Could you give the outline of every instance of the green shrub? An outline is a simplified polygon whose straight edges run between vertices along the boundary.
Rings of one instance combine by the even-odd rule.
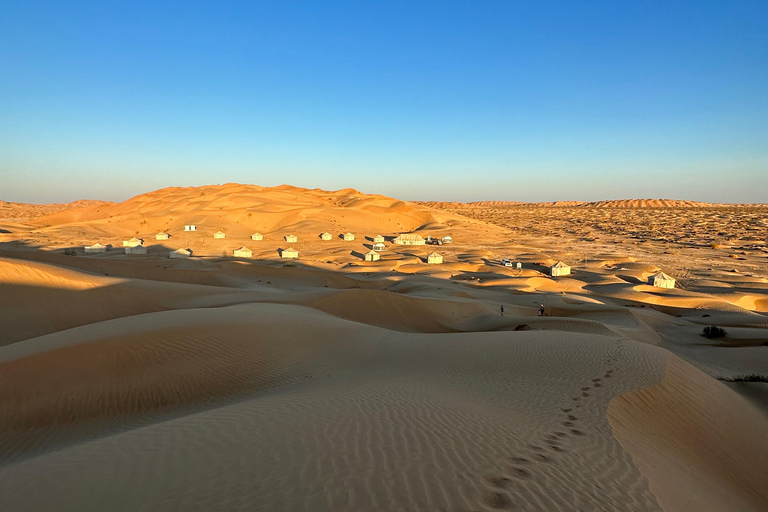
[[[709,339],[714,339],[721,338],[726,336],[726,331],[720,327],[714,326],[708,326],[703,328],[703,336]]]

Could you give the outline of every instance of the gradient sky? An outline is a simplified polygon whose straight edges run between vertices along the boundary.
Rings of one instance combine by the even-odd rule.
[[[236,182],[332,189],[350,187],[405,199],[546,201],[660,197],[721,202],[768,202],[768,1],[570,1],[557,2],[427,1],[107,2],[3,0],[0,13],[0,200],[32,202],[61,202],[84,198],[119,200],[162,187]]]

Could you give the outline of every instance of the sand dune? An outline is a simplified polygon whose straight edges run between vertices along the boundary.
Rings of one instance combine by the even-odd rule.
[[[83,208],[111,204],[111,202],[95,200],[80,200],[69,203],[49,204],[34,204],[7,202],[0,200],[0,220],[5,221],[28,221],[61,212]]]
[[[761,477],[766,473],[768,420],[759,388],[727,388],[717,378],[764,372],[768,363],[766,251],[752,226],[766,226],[767,212],[757,207],[700,208],[666,201],[623,204],[536,206],[485,202],[462,206],[434,202],[427,206],[346,189],[333,192],[286,187],[229,185],[164,189],[117,203],[97,203],[4,222],[0,236],[0,416],[0,510],[146,510],[469,511],[482,510],[611,511],[766,510],[768,503]],[[414,231],[426,236],[452,235],[454,244],[399,247],[390,243],[395,234]],[[278,257],[287,233],[298,235],[299,260],[287,262]],[[648,277],[661,269],[679,279],[674,290],[648,286]],[[125,255],[120,243],[131,236],[144,237],[147,255]],[[377,233],[388,238],[379,262],[363,261]],[[547,267],[560,259],[572,265],[572,275],[552,278]],[[81,245],[98,240],[116,247],[86,256]],[[723,325],[728,333],[720,339],[703,338],[702,328]],[[182,246],[194,251],[190,259],[168,259],[168,251]],[[254,258],[231,258],[233,248],[250,247]],[[444,256],[443,264],[426,263],[432,250]],[[501,265],[502,257],[521,262],[522,270]],[[170,231],[171,240],[154,240],[157,231]],[[346,230],[356,233],[354,242],[337,238]],[[334,233],[333,241],[320,240],[323,230]],[[181,231],[189,223],[198,224],[198,232]],[[217,229],[226,231],[226,239],[212,239]],[[249,240],[255,230],[265,235],[262,241]]]

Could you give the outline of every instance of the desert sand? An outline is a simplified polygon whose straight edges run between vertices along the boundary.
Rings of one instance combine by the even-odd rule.
[[[94,202],[65,205],[0,204],[0,510],[454,511],[507,510],[761,511],[768,509],[768,383],[727,381],[768,374],[768,207],[680,203],[668,200],[586,203],[414,203],[352,190],[330,191],[228,184],[219,186],[162,189],[118,203]],[[453,244],[404,246],[390,243],[400,233],[453,238]],[[661,269],[678,280],[675,289],[649,287],[646,279]],[[376,235],[384,235],[387,247],[378,261],[364,261]],[[121,241],[141,237],[148,254],[125,254]],[[560,259],[573,267],[570,276],[550,278],[546,269]],[[705,326],[721,326],[728,334],[715,340],[700,336]],[[85,255],[83,245],[107,244],[107,252]],[[427,265],[426,256],[435,250],[445,258],[443,264]],[[191,258],[169,259],[169,250],[190,249]],[[279,257],[290,245],[300,253],[295,261]],[[253,250],[253,258],[231,257],[240,246]],[[502,257],[522,262],[522,270],[500,265]],[[172,234],[169,240],[155,240],[158,231]]]

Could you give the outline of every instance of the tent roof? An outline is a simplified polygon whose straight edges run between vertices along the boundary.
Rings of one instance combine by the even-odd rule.
[[[569,267],[569,266],[561,261],[558,261],[557,263],[552,266],[552,268],[562,268]]]
[[[436,252],[433,252],[429,254],[430,258],[432,256],[441,256],[440,254]]]
[[[661,271],[656,274],[655,273],[652,277],[656,279],[656,278],[664,280],[672,280],[674,281],[675,279]]]
[[[241,248],[236,249],[236,251],[244,251],[253,252],[249,249],[244,247],[239,247]]]

